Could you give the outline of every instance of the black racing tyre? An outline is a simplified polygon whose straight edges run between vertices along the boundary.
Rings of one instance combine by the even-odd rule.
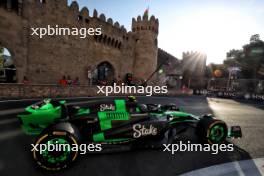
[[[78,147],[80,140],[78,132],[74,126],[69,123],[61,123],[44,130],[36,140],[35,145],[39,147],[33,151],[33,157],[36,162],[38,166],[45,170],[54,171],[58,171],[66,168],[72,164],[77,158],[79,153],[77,148],[73,149],[72,147]]]
[[[205,117],[198,122],[197,127],[197,131],[198,135],[202,141],[203,142],[211,144],[218,143],[223,143],[225,140],[227,136],[228,131],[226,123],[222,121],[217,119],[213,119],[212,117]]]

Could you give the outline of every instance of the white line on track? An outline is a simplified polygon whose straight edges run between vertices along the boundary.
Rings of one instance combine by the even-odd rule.
[[[238,161],[212,166],[206,168],[200,169],[183,174],[181,176],[228,176],[264,176],[264,158],[256,158],[258,159],[254,159],[248,160]]]
[[[24,111],[24,108],[18,108],[16,109],[1,110],[0,112],[0,116],[2,116],[16,114],[20,113]]]
[[[15,137],[19,135],[22,135],[23,133],[22,129],[16,129],[11,131],[0,133],[0,141],[7,140],[8,139],[12,139],[10,138]]]
[[[0,125],[4,125],[13,123],[18,121],[18,119],[16,118],[9,118],[11,119],[0,120]]]

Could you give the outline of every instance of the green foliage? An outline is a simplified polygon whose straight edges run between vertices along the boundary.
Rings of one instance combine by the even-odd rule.
[[[251,36],[249,44],[244,45],[242,50],[237,50],[233,49],[228,52],[227,54],[227,58],[224,62],[225,67],[239,67],[241,70],[240,74],[242,79],[243,78],[250,79],[261,78],[264,76],[259,74],[258,75],[258,70],[262,69],[260,64],[264,64],[264,43],[260,38],[259,34],[254,34],[256,35]]]

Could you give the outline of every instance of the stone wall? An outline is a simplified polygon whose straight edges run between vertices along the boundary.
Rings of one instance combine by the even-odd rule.
[[[50,85],[44,84],[40,85],[34,84],[27,85],[21,84],[0,84],[0,100],[9,99],[19,99],[40,98],[56,98],[77,97],[85,97],[94,96],[92,97],[99,96],[106,96],[103,94],[97,94],[98,89],[96,88],[98,87],[82,86],[70,86],[64,87],[57,85]],[[154,96],[173,96],[185,94],[190,94],[193,92],[182,92],[178,90],[168,90],[170,91],[166,94],[158,94]],[[135,95],[144,96],[144,94],[111,94],[108,96],[124,96]]]
[[[26,70],[28,54],[28,47],[27,29],[23,28],[27,26],[27,21],[22,19],[16,12],[10,9],[9,10],[5,10],[2,8],[0,8],[0,46],[2,46],[8,48],[9,52],[11,53],[12,57],[14,60],[17,71],[18,80],[22,80],[22,76],[26,74]]]
[[[94,87],[82,86],[70,86],[64,87],[57,85],[37,85],[11,84],[0,84],[0,99],[6,99],[35,98],[56,97],[80,97],[85,96],[83,97],[89,96],[93,96],[96,94],[96,90]]]
[[[157,60],[157,47],[158,21],[153,15],[151,18],[145,17],[142,21],[139,15],[137,22],[134,18],[132,26],[133,30],[129,32],[117,22],[113,22],[112,18],[106,18],[104,14],[99,14],[95,9],[92,14],[86,7],[79,9],[79,5],[75,1],[68,6],[67,0],[57,0],[59,1],[49,0],[44,1],[36,0],[29,0],[25,1],[15,0],[1,0],[0,7],[0,46],[6,47],[11,53],[18,71],[18,82],[22,81],[23,76],[27,76],[32,83],[43,84],[55,84],[64,75],[69,75],[73,78],[78,77],[82,83],[87,83],[87,73],[88,69],[95,69],[101,62],[108,62],[113,66],[115,77],[119,76],[124,77],[126,73],[141,73],[139,75],[144,78],[148,77],[155,69]],[[31,28],[37,28],[46,27],[49,25],[53,27],[57,26],[64,28],[102,28],[102,35],[98,36],[89,36],[83,39],[78,36],[46,36],[41,39],[37,35],[31,36],[32,31]]]

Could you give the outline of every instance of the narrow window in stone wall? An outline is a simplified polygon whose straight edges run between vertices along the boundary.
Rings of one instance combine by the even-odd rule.
[[[102,37],[104,36],[100,35],[98,37],[98,41],[101,42],[102,41]]]
[[[115,49],[118,45],[118,41],[116,41],[115,44]]]
[[[107,38],[106,34],[103,39],[103,42],[105,45]]]
[[[88,25],[89,22],[89,19],[86,18],[85,21]]]
[[[79,15],[78,17],[78,21],[82,21],[83,17]]]
[[[121,41],[118,45],[118,49],[121,49]]]
[[[158,46],[158,41],[159,40],[155,39],[155,46]]]
[[[17,12],[18,12],[18,0],[12,0],[11,3],[11,9]]]
[[[112,38],[111,46],[114,46],[115,42],[114,38],[113,40]]]
[[[7,7],[7,0],[0,0],[0,7],[8,8]]]
[[[107,43],[107,45],[110,45],[111,42],[111,38],[109,36]]]
[[[141,26],[141,30],[144,30],[143,26]]]
[[[95,41],[98,41],[98,37],[99,36],[95,35],[94,36]]]

